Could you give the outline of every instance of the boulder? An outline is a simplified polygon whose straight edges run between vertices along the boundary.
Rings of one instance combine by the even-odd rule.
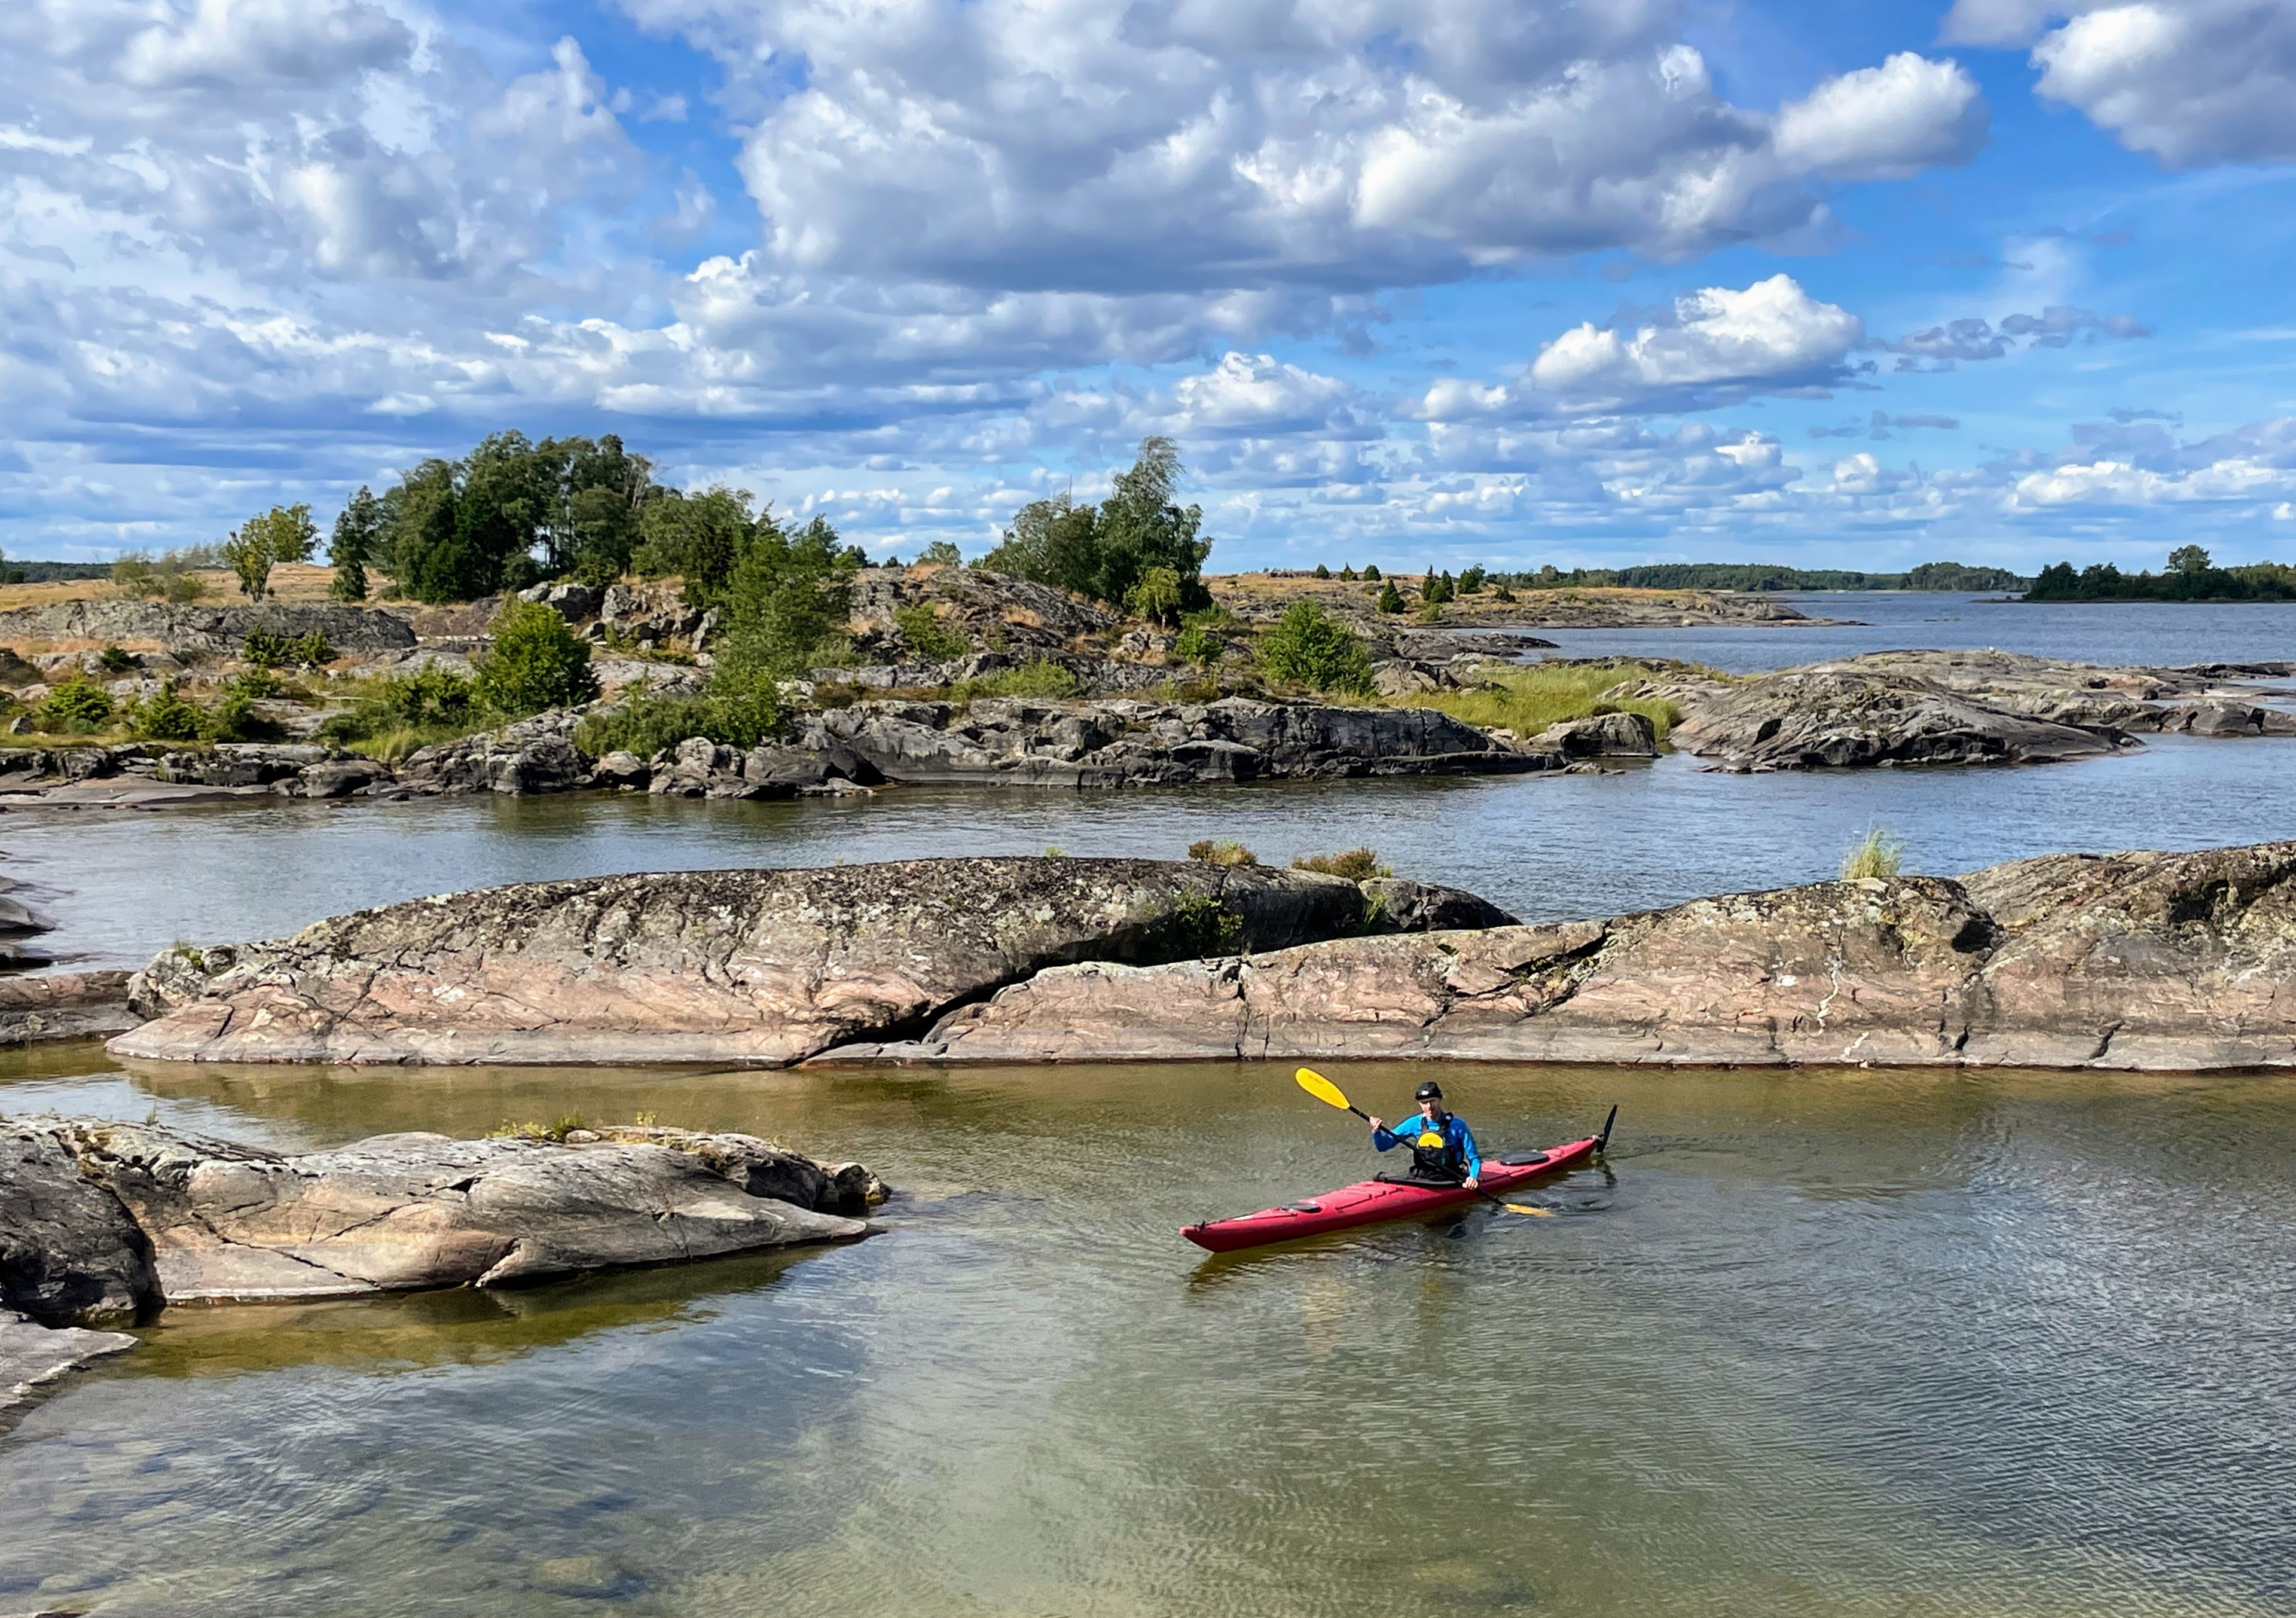
[[[1468,891],[1392,876],[1369,878],[1360,883],[1367,901],[1367,931],[1382,932],[1442,931],[1486,928],[1517,924],[1517,918]]]
[[[1920,678],[1873,673],[1786,670],[1718,689],[1671,729],[1669,740],[1676,748],[1716,761],[1714,768],[1741,773],[1831,767],[2055,762],[2104,755],[2139,743],[2116,728],[2087,729],[2031,718],[1992,707]]]
[[[398,778],[403,784],[427,793],[458,793],[488,791],[503,793],[537,793],[566,790],[585,784],[590,773],[590,760],[573,745],[570,736],[580,716],[568,710],[552,710],[493,731],[463,736],[418,750],[402,763]]]
[[[286,1155],[152,1126],[74,1119],[20,1120],[17,1133],[46,1140],[86,1190],[131,1218],[166,1302],[308,1298],[455,1285],[496,1286],[594,1269],[681,1261],[758,1248],[851,1238],[866,1233],[865,1223],[749,1188],[704,1159],[704,1149],[777,1187],[827,1195],[835,1177],[803,1158],[780,1171],[765,1169],[766,1159],[793,1158],[749,1137],[680,1136],[677,1143],[594,1138],[578,1145],[512,1136],[471,1141],[423,1132],[379,1136],[328,1152]],[[0,1195],[17,1176],[0,1157]]]
[[[342,798],[392,780],[390,769],[374,760],[352,757],[333,760],[303,768],[292,782],[280,782],[275,789],[286,795],[319,800]]]
[[[54,1129],[39,1121],[0,1121],[0,1306],[49,1324],[115,1317],[130,1317],[159,1302],[160,1295],[150,1242],[116,1195],[82,1175],[78,1155]]]
[[[603,592],[597,587],[572,580],[556,580],[537,585],[519,593],[521,600],[549,605],[570,623],[581,622],[599,614]]]
[[[1606,757],[1656,757],[1657,751],[1656,729],[1651,719],[1638,713],[1618,711],[1559,721],[1546,727],[1527,743],[1531,750],[1555,752],[1571,760]]]
[[[816,869],[682,872],[536,883],[414,901],[322,922],[291,939],[224,949],[166,951],[131,982],[131,998],[156,1019],[111,1043],[116,1055],[170,1060],[498,1063],[709,1061],[785,1064],[842,1040],[896,1037],[950,1007],[1058,962],[1093,958],[1151,962],[1240,949],[1268,949],[1360,931],[1366,902],[1355,883],[1309,873],[1141,860],[1017,858],[914,861]]]
[[[1330,1059],[1361,1057],[1684,1064],[2009,1065],[2175,1072],[2296,1066],[2296,842],[2194,852],[2052,856],[1992,867],[1961,878],[1867,879],[1697,900],[1671,909],[1598,921],[1334,940],[1265,954],[1144,966],[1099,962],[1053,968],[950,1013],[918,1040],[832,1049],[816,1060]]]

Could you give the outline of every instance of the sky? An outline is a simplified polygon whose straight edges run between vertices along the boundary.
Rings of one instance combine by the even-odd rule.
[[[0,545],[10,557],[85,560],[211,540],[270,505],[308,500],[324,526],[351,490],[495,432],[619,434],[669,482],[733,485],[887,556],[945,538],[978,555],[1029,499],[1099,494],[1151,433],[1177,440],[1218,570],[1314,565],[1562,567],[1702,559],[1887,570],[1939,558],[2031,569],[2062,559],[2151,567],[2192,541],[2226,562],[2296,558],[2296,0],[1974,0],[1850,5],[1789,0],[7,0],[0,28]]]

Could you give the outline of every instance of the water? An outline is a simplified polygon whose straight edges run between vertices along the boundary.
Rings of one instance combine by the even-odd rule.
[[[2296,1128],[2281,1080],[1477,1070],[1453,1085],[1487,1143],[1546,1144],[1623,1105],[1612,1166],[1532,1193],[1556,1218],[1474,1213],[1208,1261],[1174,1229],[1356,1178],[1370,1158],[1355,1129],[1265,1066],[809,1073],[222,1070],[129,1079],[82,1052],[0,1058],[0,1110],[60,1105],[305,1146],[402,1127],[472,1133],[504,1118],[578,1112],[762,1131],[824,1154],[859,1154],[903,1187],[881,1235],[857,1247],[676,1268],[512,1293],[173,1311],[138,1350],[53,1397],[0,1444],[0,1606],[135,1614],[2256,1614],[2296,1606]],[[1417,1073],[1375,1064],[1336,1072],[1353,1094],[1391,1108]]]
[[[2085,661],[2167,667],[2223,661],[2252,662],[2296,660],[2296,604],[2026,604],[1997,595],[1881,592],[1830,592],[1779,597],[1809,617],[1858,620],[1852,625],[1767,628],[1754,627],[1538,630],[1566,656],[1664,656],[1701,662],[1732,672],[1754,671],[1881,651],[1915,648],[1996,649]]]

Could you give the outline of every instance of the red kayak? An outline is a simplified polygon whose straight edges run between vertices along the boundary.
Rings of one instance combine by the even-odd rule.
[[[1606,1146],[1610,1126],[1607,1121],[1603,1133],[1534,1153],[1513,1154],[1484,1162],[1480,1192],[1456,1186],[1431,1186],[1402,1180],[1372,1179],[1299,1202],[1234,1218],[1201,1222],[1181,1228],[1184,1237],[1213,1253],[1225,1253],[1384,1221],[1436,1213],[1479,1200],[1480,1194],[1500,1194],[1538,1179],[1582,1166]]]

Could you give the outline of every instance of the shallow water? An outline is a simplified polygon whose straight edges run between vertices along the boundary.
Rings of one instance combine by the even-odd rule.
[[[414,1126],[457,1131],[568,1112],[757,1130],[826,1155],[861,1155],[902,1188],[880,1235],[856,1247],[685,1267],[512,1293],[176,1311],[134,1352],[39,1406],[0,1447],[0,1606],[126,1613],[1137,1614],[2246,1614],[2296,1606],[2296,1130],[2283,1080],[1479,1070],[1447,1078],[1488,1146],[1551,1143],[1623,1106],[1611,1164],[1530,1194],[1557,1214],[1402,1225],[1208,1261],[1175,1228],[1357,1178],[1371,1160],[1356,1129],[1266,1066],[797,1073],[223,1070],[131,1080],[84,1050],[4,1059],[0,1110],[64,1105],[304,1146]],[[1353,1095],[1392,1109],[1416,1072],[1375,1064],[1334,1071]]]

